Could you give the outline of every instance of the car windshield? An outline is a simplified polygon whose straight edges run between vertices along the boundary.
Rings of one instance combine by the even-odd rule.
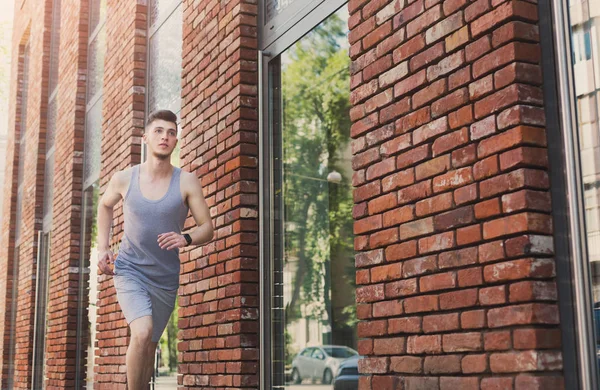
[[[324,349],[329,356],[336,358],[347,358],[353,356],[355,356],[357,353],[347,348],[324,348]]]

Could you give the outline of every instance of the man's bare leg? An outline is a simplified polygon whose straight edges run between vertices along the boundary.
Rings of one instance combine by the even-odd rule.
[[[129,390],[147,390],[149,379],[147,376],[147,367],[149,362],[148,355],[148,351],[150,347],[153,327],[151,316],[144,316],[135,320],[130,323],[131,337],[130,343],[127,350],[126,357],[127,381]]]
[[[155,360],[155,356],[156,348],[158,344],[157,342],[150,342],[147,353],[147,361],[148,363],[146,367],[147,370],[145,374],[146,382],[144,383],[149,383],[152,377],[152,375],[154,371]]]

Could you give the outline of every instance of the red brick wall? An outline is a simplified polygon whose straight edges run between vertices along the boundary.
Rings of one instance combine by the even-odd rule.
[[[103,121],[102,158],[100,181],[102,194],[104,192],[109,180],[116,171],[124,169],[141,162],[141,139],[144,129],[145,99],[147,7],[144,2],[133,0],[109,0],[107,4],[106,35],[107,49],[105,59],[103,98]],[[93,388],[110,390],[126,388],[125,355],[129,341],[127,324],[117,302],[112,277],[100,276],[96,342],[102,353],[96,356],[96,374]],[[123,233],[122,201],[114,211],[112,244],[116,253]]]
[[[423,389],[562,388],[562,379],[548,178],[536,5],[532,2],[488,0],[424,0],[402,1],[350,0],[351,83],[355,216],[359,351],[368,357],[360,363],[362,389]],[[180,300],[180,385],[184,388],[258,387],[258,229],[256,0],[205,1],[185,1],[182,86],[183,168],[196,173],[202,182],[216,230],[214,242],[182,253]],[[88,17],[87,2],[63,0],[60,52],[54,202],[47,357],[48,389],[73,388],[74,380],[81,209]],[[145,2],[108,0],[106,26],[108,43],[105,63],[101,189],[115,171],[140,162],[140,138],[143,133],[147,12]],[[16,14],[13,52],[16,59],[32,34],[27,152],[20,277],[17,357],[20,388],[29,386],[37,235],[41,219],[44,138],[47,95],[46,84],[50,16],[48,0],[41,9],[28,0]],[[13,61],[7,159],[4,216],[0,244],[0,315],[2,387],[6,386],[8,325],[12,280],[20,104],[17,80],[22,68],[22,61]],[[96,389],[125,389],[126,324],[118,309],[111,278],[101,276],[97,344],[103,353],[97,357]],[[115,212],[113,245],[122,237],[122,211]]]
[[[42,203],[43,193],[44,163],[47,95],[47,79],[49,68],[49,58],[51,11],[52,2],[48,1],[34,3],[25,1],[15,18],[12,50],[13,60],[10,95],[11,99],[9,111],[9,145],[6,157],[8,162],[6,172],[7,184],[5,188],[11,196],[6,196],[3,207],[3,214],[11,216],[4,221],[2,228],[2,250],[0,254],[0,293],[3,297],[0,310],[4,314],[0,319],[0,330],[3,335],[1,350],[2,368],[1,387],[7,386],[8,372],[8,359],[10,348],[11,312],[12,298],[15,287],[17,291],[15,333],[14,380],[13,389],[29,389],[31,385],[31,359],[33,348],[33,335],[36,273],[37,233],[41,228],[42,210],[38,205]],[[18,164],[20,158],[24,159],[22,206],[18,262],[18,277],[16,287],[12,279],[14,262],[15,237]],[[27,90],[27,108],[24,126],[20,123],[24,101],[23,88],[25,64],[23,60],[24,48],[29,41],[29,56]],[[19,142],[21,128],[26,129],[26,147],[24,156],[19,156]]]
[[[215,240],[208,245],[183,253],[179,316],[180,384],[186,388],[258,387],[258,286],[257,209],[258,205],[257,136],[257,3],[252,0],[238,0],[222,2],[204,0],[198,2],[184,1],[184,24],[182,114],[183,138],[182,161],[184,170],[196,172],[202,183],[215,228]]]
[[[540,51],[535,2],[490,0],[450,0],[380,1],[350,0],[350,14],[352,130],[355,197],[357,287],[359,351],[368,357],[359,363],[361,389],[403,388],[408,389],[501,389],[562,388],[562,364],[550,208],[548,169],[541,84]]]
[[[57,133],[55,143],[55,163],[53,205],[53,222],[51,236],[50,276],[48,310],[48,326],[46,338],[46,385],[48,389],[61,389],[74,388],[74,382],[76,366],[76,336],[79,278],[82,190],[83,152],[88,24],[88,3],[84,1],[62,0],[61,5],[60,55],[59,62]]]

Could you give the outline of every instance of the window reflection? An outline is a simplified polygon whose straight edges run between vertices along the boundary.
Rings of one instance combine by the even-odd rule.
[[[271,20],[282,12],[286,8],[295,1],[293,0],[269,0],[265,2],[266,4],[265,9],[266,7],[266,22]]]
[[[88,81],[87,92],[88,104],[99,92],[101,95],[103,86],[104,66],[106,47],[106,28],[101,28],[97,35],[92,39],[89,45],[88,75]]]
[[[148,101],[147,114],[159,109],[167,109],[173,111],[179,118],[181,109],[182,46],[183,42],[183,7],[180,1],[166,0],[155,0],[150,2],[151,16],[149,31],[151,31],[149,38],[148,85]],[[171,164],[180,168],[180,139],[171,157]],[[178,125],[178,139],[181,135],[181,129]],[[144,156],[145,158],[146,149],[144,144]],[[165,12],[170,9],[172,13]]]
[[[149,68],[148,111],[151,112],[160,109],[168,109],[176,113],[180,111],[181,99],[182,50],[182,38],[183,30],[182,26],[183,8],[180,4],[175,11],[171,15],[149,39]]]
[[[585,201],[585,218],[587,234],[588,254],[591,267],[592,283],[592,296],[594,304],[594,316],[596,324],[596,339],[600,341],[600,190],[600,149],[598,133],[600,129],[598,125],[599,111],[598,90],[600,86],[600,67],[599,54],[600,0],[593,0],[579,1],[575,0],[569,2],[573,71],[575,87],[578,127],[577,125]]]
[[[106,16],[106,0],[90,0],[90,33],[93,33],[96,28],[105,20]]]
[[[99,177],[100,173],[102,133],[102,120],[103,122],[102,107],[103,99],[101,98],[89,110],[87,114],[87,119],[85,131],[84,148],[85,152],[84,159],[84,181],[87,185],[90,179],[95,179]]]
[[[82,236],[84,241],[82,244],[83,253],[82,264],[84,271],[83,276],[87,284],[87,290],[82,298],[83,302],[87,304],[87,313],[83,313],[84,328],[85,348],[86,352],[83,357],[82,365],[86,367],[84,384],[86,389],[94,389],[94,364],[96,344],[97,322],[98,278],[98,265],[97,230],[97,211],[99,196],[99,183],[95,182],[85,190],[83,202],[84,211]]]
[[[349,64],[347,30],[347,12],[345,7],[326,20],[281,55],[273,73],[272,112],[275,122],[274,146],[275,162],[275,218],[281,217],[275,233],[275,255],[272,273],[273,384],[275,388],[294,388],[301,383],[315,381],[330,388],[342,362],[356,355],[355,271],[354,267],[351,168],[349,101]]]

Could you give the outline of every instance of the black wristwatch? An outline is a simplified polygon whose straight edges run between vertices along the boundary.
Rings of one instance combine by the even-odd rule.
[[[187,234],[183,234],[183,238],[184,237],[186,241],[188,246],[191,245],[192,241],[192,239],[190,235],[186,233]]]

